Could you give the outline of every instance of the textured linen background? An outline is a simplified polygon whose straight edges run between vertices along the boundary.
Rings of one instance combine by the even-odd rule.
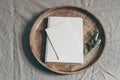
[[[0,80],[120,80],[120,41],[120,0],[0,0]],[[92,67],[85,71],[77,74],[71,75],[60,75],[49,72],[40,67],[38,63],[34,63],[35,61],[31,56],[31,52],[28,46],[29,41],[27,41],[28,39],[29,32],[32,26],[32,25],[37,18],[40,13],[46,9],[58,6],[62,6],[65,5],[70,5],[74,6],[83,7],[95,14],[101,21],[104,27],[106,34],[107,41],[106,42],[106,48],[103,55],[102,56],[96,65],[92,66]]]

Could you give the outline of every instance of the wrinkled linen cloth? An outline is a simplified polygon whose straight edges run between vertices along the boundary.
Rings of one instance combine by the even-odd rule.
[[[0,80],[120,80],[120,50],[120,22],[120,0],[0,0]],[[31,54],[30,47],[26,47],[29,43],[29,38],[28,36],[31,28],[35,20],[37,19],[41,12],[50,8],[59,6],[63,6],[65,5],[69,5],[81,7],[85,8],[89,11],[90,11],[98,17],[103,25],[106,35],[106,47],[103,54],[100,59],[95,65],[84,71],[77,74],[69,75],[61,75],[50,72],[39,66],[39,64],[34,62],[36,61],[31,56]]]

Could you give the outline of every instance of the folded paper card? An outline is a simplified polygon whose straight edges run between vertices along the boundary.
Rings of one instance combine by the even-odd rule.
[[[46,56],[45,61],[48,62],[55,62],[72,63],[83,63],[83,20],[81,18],[75,17],[49,17],[48,20],[48,28],[46,29],[48,36],[50,40],[49,41],[47,37],[46,46]],[[58,56],[59,60],[57,58]]]

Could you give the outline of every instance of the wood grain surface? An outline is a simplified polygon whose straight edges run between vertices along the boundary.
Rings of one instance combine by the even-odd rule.
[[[88,68],[96,62],[100,57],[103,52],[105,45],[105,33],[102,25],[98,19],[92,14],[86,10],[81,8],[70,6],[62,6],[64,7],[59,7],[50,9],[46,11],[42,14],[39,17],[34,24],[31,30],[30,37],[30,45],[34,56],[41,65],[42,65],[48,69],[57,73],[64,74],[70,74],[77,73],[84,70]],[[47,18],[50,16],[56,16],[73,17],[79,17],[83,18],[83,22],[84,24],[83,29],[84,29],[83,33],[84,31],[84,46],[86,42],[92,37],[92,33],[94,30],[98,30],[102,36],[101,39],[102,40],[101,44],[97,47],[91,50],[88,54],[84,55],[84,63],[82,64],[72,64],[56,63],[46,63],[44,62],[45,56],[46,37],[45,28],[47,28]]]

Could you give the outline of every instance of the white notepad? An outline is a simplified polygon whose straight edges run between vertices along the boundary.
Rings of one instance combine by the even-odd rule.
[[[79,40],[78,44],[79,43],[80,43],[79,48],[79,50],[77,50],[77,47],[75,51],[73,51],[74,54],[70,53],[73,52],[71,50],[69,54],[74,55],[71,57],[69,57],[71,56],[66,54],[67,58],[68,59],[60,59],[62,58],[66,58],[62,55],[61,54],[61,58],[58,60],[55,54],[55,49],[54,51],[53,47],[47,37],[46,46],[46,52],[45,56],[46,54],[45,61],[46,62],[56,62],[71,63],[83,63],[83,20],[81,18],[71,17],[49,17],[48,20],[48,28],[52,27],[56,27],[56,25],[65,26],[66,23],[65,22],[69,22],[69,24],[67,23],[67,25],[71,25],[70,24],[70,22],[72,26],[73,24],[72,29],[75,33],[72,34],[77,34],[72,37],[75,37],[77,35],[77,36]],[[73,44],[72,44],[70,45],[75,45]],[[62,52],[64,50],[63,48]],[[68,28],[67,30],[69,31]]]

